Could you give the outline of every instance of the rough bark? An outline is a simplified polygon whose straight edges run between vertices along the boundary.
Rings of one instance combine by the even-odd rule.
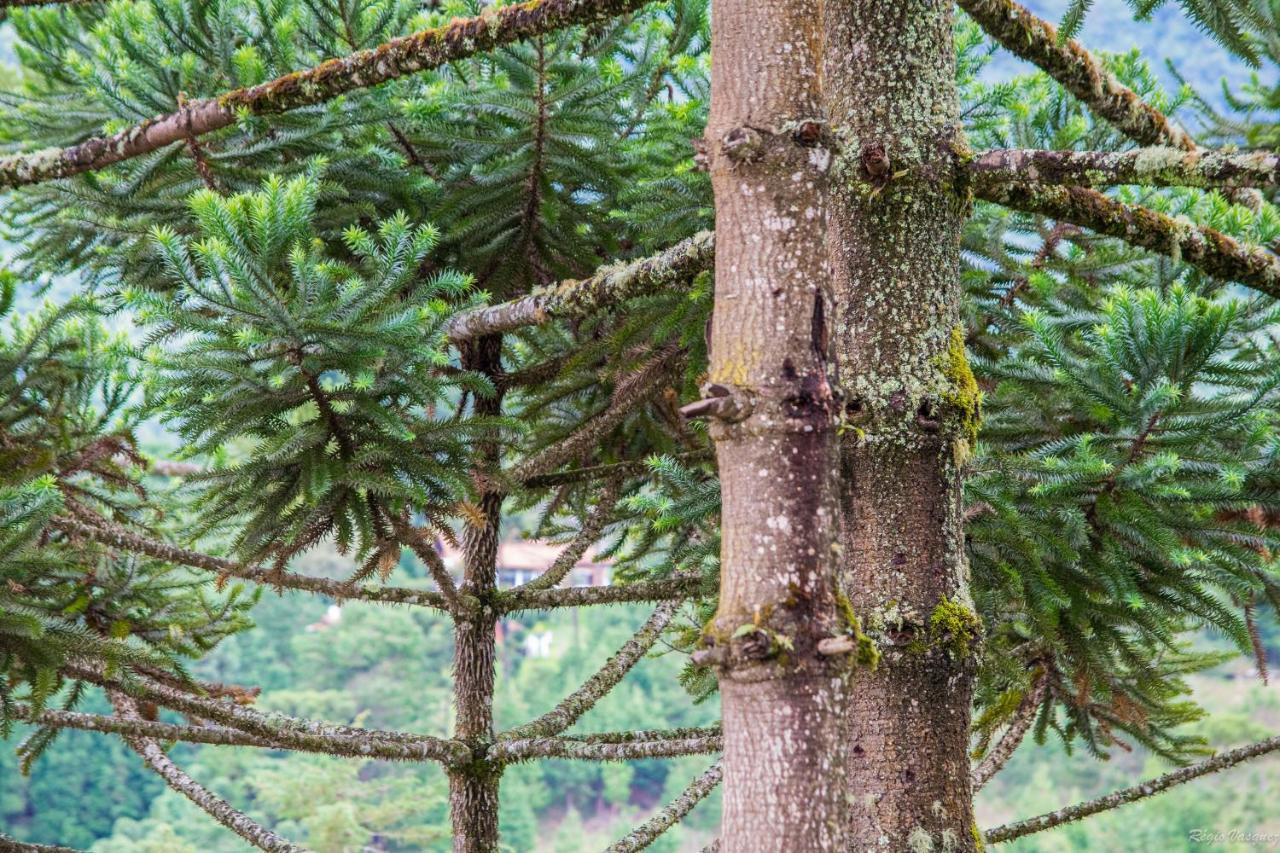
[[[965,358],[959,311],[959,238],[967,207],[956,183],[962,146],[955,78],[950,0],[853,0],[828,5],[826,82],[832,131],[843,143],[838,199],[832,204],[831,253],[836,283],[835,346],[846,405],[841,448],[842,579],[853,610],[881,647],[879,668],[855,672],[846,722],[849,848],[859,850],[975,850],[968,747],[976,618],[970,605],[961,519],[960,465],[976,436],[978,393]]]
[[[834,399],[828,377],[829,268],[825,260],[826,198],[832,156],[822,134],[821,0],[714,0],[712,14],[714,50],[710,117],[706,136],[716,208],[716,278],[708,399],[685,410],[710,415],[722,488],[722,559],[719,610],[704,634],[706,657],[718,665],[724,730],[722,844],[726,851],[836,849],[840,847],[840,763],[838,715],[843,704],[849,656],[822,657],[816,645],[839,631],[833,590],[836,501]]]
[[[234,125],[241,110],[257,114],[279,113],[329,100],[351,91],[374,86],[523,39],[575,25],[590,24],[631,12],[643,6],[647,0],[530,0],[525,3],[489,10],[479,16],[454,20],[443,26],[422,31],[248,88],[234,90],[216,98],[191,102],[174,112],[148,120],[110,136],[94,138],[63,149],[55,148],[0,158],[0,189],[37,183],[97,169]]]
[[[499,610],[492,605],[496,594],[496,564],[499,541],[503,494],[490,488],[501,453],[496,443],[489,442],[479,448],[480,466],[473,475],[483,492],[480,502],[483,524],[468,524],[463,534],[464,572],[460,593],[483,602],[478,610],[455,618],[454,686],[455,704],[455,737],[471,746],[476,757],[469,765],[450,770],[449,779],[453,848],[458,853],[489,853],[498,849],[498,803],[501,766],[484,755],[493,740],[493,701],[495,681],[495,628]],[[479,338],[463,349],[463,367],[493,376],[501,373],[501,334]],[[500,390],[494,396],[476,399],[475,411],[478,416],[493,417],[501,414],[502,399]]]

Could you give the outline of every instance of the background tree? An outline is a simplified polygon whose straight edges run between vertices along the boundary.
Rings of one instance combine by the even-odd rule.
[[[664,759],[720,751],[718,725],[578,733],[574,725],[661,642],[689,655],[681,680],[698,697],[724,685],[725,755],[615,849],[644,847],[726,778],[725,848],[768,845],[767,826],[792,844],[976,849],[966,751],[976,750],[975,786],[992,778],[1028,731],[1102,754],[1137,742],[1179,763],[1199,757],[1182,677],[1217,659],[1189,647],[1190,632],[1211,625],[1266,670],[1259,619],[1278,600],[1274,564],[1277,259],[1274,154],[1203,149],[1167,115],[1191,99],[1164,97],[1138,58],[1099,59],[1066,37],[1087,4],[1073,4],[1063,33],[1005,0],[944,3],[718,5],[714,39],[703,1],[549,0],[524,5],[120,0],[13,11],[20,71],[0,120],[2,214],[16,246],[4,293],[74,274],[77,297],[17,322],[3,344],[0,642],[4,720],[35,726],[19,751],[31,762],[63,727],[114,733],[176,792],[261,849],[338,848],[375,834],[389,846],[489,850],[527,838],[528,824],[501,818],[501,780],[529,796],[523,761]],[[357,719],[339,689],[309,697],[191,674],[183,663],[247,627],[252,585],[445,615],[454,623],[452,731],[416,718]],[[657,608],[581,686],[502,720],[495,629],[530,611],[641,601]],[[301,754],[296,774],[352,795],[323,803],[264,766],[250,772],[251,815],[175,764],[161,746],[171,740]],[[1265,4],[1183,2],[1188,14],[1248,62],[1271,56]],[[496,545],[514,523],[566,543],[548,574],[512,591],[496,588]],[[1264,141],[1268,92],[1257,84],[1210,118],[1209,141]],[[387,796],[365,806],[351,785],[373,760],[439,763],[448,775],[448,831],[439,789],[411,774],[388,775]],[[559,585],[591,544],[619,559],[619,583],[587,590]],[[999,86],[981,81],[990,38],[1043,70]],[[136,434],[157,417],[183,437],[183,466],[147,459]],[[1133,800],[1150,787],[989,832],[1000,841]],[[1163,779],[1160,789],[1275,749],[1265,740]],[[299,571],[322,542],[346,555],[341,572]],[[826,821],[794,820],[817,797],[854,806]],[[461,579],[446,571],[434,544],[455,541],[465,553]],[[803,725],[769,722],[810,694]],[[132,322],[140,334],[110,339],[100,320]],[[134,841],[164,846],[163,827],[138,825]],[[732,70],[763,89],[733,88]]]

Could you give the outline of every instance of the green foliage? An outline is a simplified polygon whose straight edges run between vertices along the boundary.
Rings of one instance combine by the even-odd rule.
[[[1215,41],[1234,52],[1251,65],[1259,65],[1259,57],[1249,36],[1249,28],[1263,26],[1265,19],[1259,10],[1257,0],[1177,0],[1177,4],[1195,26]],[[1059,39],[1064,42],[1077,34],[1089,9],[1093,4],[1093,0],[1072,0],[1059,27]],[[1156,11],[1167,4],[1169,0],[1125,0],[1139,20],[1149,19]]]
[[[191,206],[203,239],[195,241],[158,228],[154,238],[176,287],[168,294],[126,291],[126,299],[150,330],[151,387],[158,411],[178,428],[193,454],[213,454],[239,438],[253,443],[249,459],[221,467],[199,478],[201,525],[205,530],[240,520],[234,546],[249,559],[272,556],[278,565],[333,533],[342,550],[353,546],[361,557],[374,554],[362,573],[389,569],[400,556],[391,527],[409,513],[421,513],[443,530],[448,511],[469,492],[463,469],[469,440],[494,430],[494,422],[438,416],[434,413],[460,391],[488,395],[493,389],[482,376],[450,369],[442,325],[458,307],[467,306],[468,277],[442,270],[423,277],[420,268],[437,238],[433,228],[412,228],[403,215],[383,221],[374,235],[353,226],[343,236],[354,263],[330,259],[311,227],[318,196],[317,180],[299,177],[287,182],[271,178],[260,192],[225,198],[207,190],[193,195]]]
[[[59,669],[73,659],[114,669],[142,667],[181,672],[179,659],[201,655],[225,636],[248,625],[244,612],[254,601],[237,586],[223,596],[212,595],[205,585],[152,560],[113,552],[59,531],[53,523],[60,517],[141,521],[146,493],[134,474],[141,461],[131,435],[136,418],[128,404],[136,383],[129,366],[128,341],[107,334],[95,315],[93,301],[74,301],[62,307],[47,307],[25,320],[13,320],[10,331],[0,336],[0,565],[0,732],[8,736],[19,700],[38,710],[56,700],[64,707],[75,706],[82,694],[77,686],[61,692],[66,683]],[[33,730],[20,748],[26,768],[53,741],[54,729]]]

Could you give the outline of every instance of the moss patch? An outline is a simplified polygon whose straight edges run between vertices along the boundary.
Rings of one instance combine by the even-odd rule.
[[[981,633],[981,621],[973,610],[957,600],[944,598],[933,611],[929,619],[930,647],[945,649],[954,659],[962,659],[969,655],[975,642]]]
[[[961,434],[971,445],[976,441],[981,420],[981,392],[966,355],[964,331],[960,325],[952,328],[946,352],[940,359],[939,367],[945,379],[945,383],[940,395],[948,410],[949,415],[957,419]]]

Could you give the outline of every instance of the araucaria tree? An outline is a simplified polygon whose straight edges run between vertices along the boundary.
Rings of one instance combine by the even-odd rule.
[[[1266,668],[1256,623],[1280,603],[1274,522],[1280,512],[1280,264],[1272,110],[1276,96],[1255,86],[1218,114],[1187,91],[1168,97],[1138,57],[1096,57],[1071,38],[1090,3],[1073,2],[1062,30],[1003,0],[854,0],[528,0],[122,0],[68,3],[3,0],[18,62],[0,97],[0,212],[10,244],[0,314],[14,314],[0,340],[0,720],[29,732],[18,748],[29,765],[65,727],[119,735],[164,782],[261,850],[304,849],[193,779],[166,754],[173,741],[439,764],[447,775],[453,849],[497,851],[503,770],[534,759],[615,761],[723,753],[683,794],[610,849],[641,850],[722,784],[721,850],[970,851],[1096,813],[1280,748],[1277,738],[1200,761],[1182,676],[1217,660],[1190,647],[1191,633],[1209,625]],[[454,731],[443,737],[258,711],[253,686],[208,683],[186,665],[244,629],[264,588],[437,611],[453,622]],[[495,727],[495,630],[510,613],[649,602],[653,616],[591,677],[534,720]],[[1030,731],[1099,753],[1136,743],[1187,767],[1103,799],[982,832],[971,801]],[[721,727],[582,732],[576,723],[660,644],[688,658],[682,681],[696,699],[719,695]],[[1274,62],[1277,5],[1261,0],[1181,0],[1182,10],[1247,63]],[[517,588],[498,588],[498,541],[517,512],[565,548],[547,573]],[[615,583],[582,589],[564,582],[591,546],[615,560]],[[326,542],[349,559],[338,578],[299,573],[294,558]],[[136,431],[157,421],[181,439],[180,458],[150,458]],[[1040,70],[998,85],[980,72],[1000,47]],[[19,311],[55,279],[72,297]],[[424,581],[399,585],[390,577],[406,559],[424,568]],[[1203,146],[1172,115],[1199,112]],[[440,559],[441,542],[462,549],[460,575]],[[97,691],[114,713],[75,709]]]

